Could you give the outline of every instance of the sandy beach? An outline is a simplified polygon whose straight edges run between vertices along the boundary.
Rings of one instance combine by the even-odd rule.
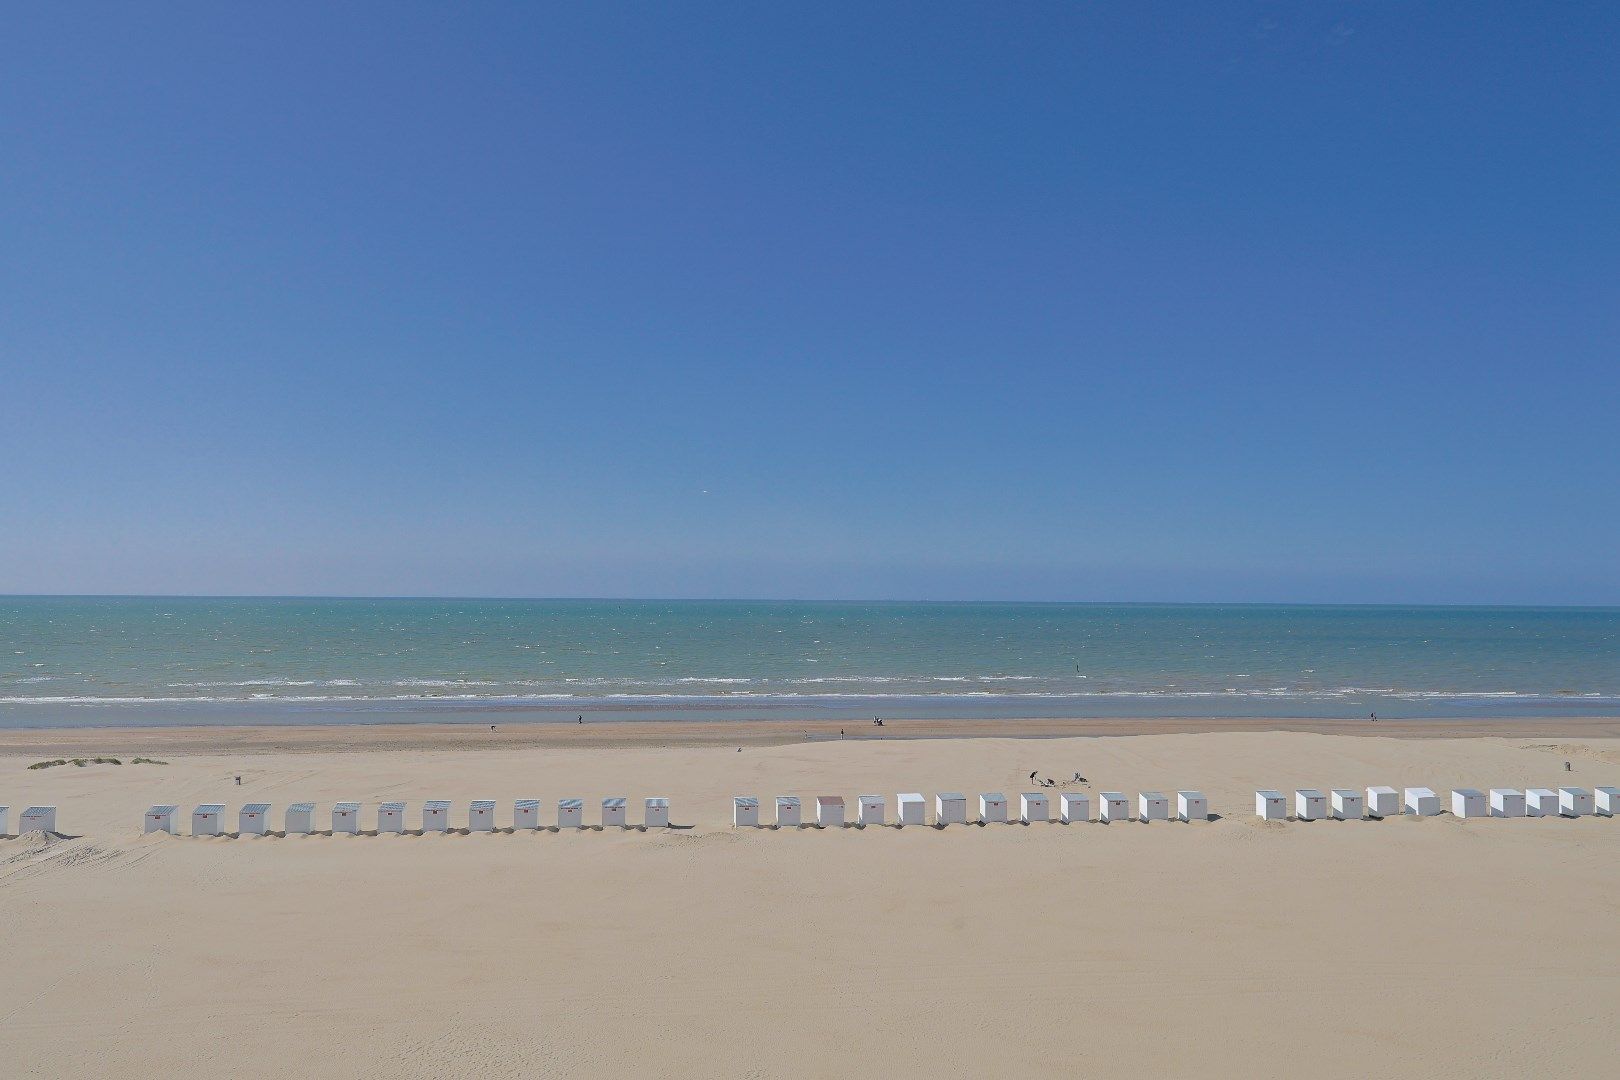
[[[58,805],[63,839],[0,839],[0,914],[9,932],[0,982],[0,1046],[10,1076],[442,1076],[953,1076],[1120,1070],[1151,1075],[1503,1076],[1553,1068],[1600,1073],[1618,1052],[1620,821],[1605,818],[1261,823],[1252,816],[1252,789],[1424,784],[1435,788],[1620,783],[1615,721],[1581,721],[1585,734],[1532,720],[1486,735],[1467,727],[1405,731],[1211,730],[1105,737],[1033,730],[1005,739],[939,723],[844,740],[742,731],[594,730],[291,729],[7,732],[0,736],[0,803]],[[1204,789],[1218,818],[1207,823],[732,830],[730,795],[887,793],[910,790],[1020,793],[1031,771],[1088,778],[1083,791]],[[451,798],[458,829],[473,797],[500,800],[496,834],[202,838],[139,836],[148,804],[218,802],[270,802],[319,802],[359,799],[370,832],[379,800],[406,799],[412,830],[426,798]],[[511,833],[511,800],[582,797],[592,824],[605,795],[615,795],[671,797],[676,829]],[[168,765],[25,767],[70,751],[161,757]]]

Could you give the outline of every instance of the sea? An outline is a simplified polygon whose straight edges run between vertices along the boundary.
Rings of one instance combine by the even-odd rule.
[[[1620,711],[1620,608],[598,600],[0,597],[0,727],[447,722],[557,722],[641,720],[1230,716],[1445,718],[1613,715]]]

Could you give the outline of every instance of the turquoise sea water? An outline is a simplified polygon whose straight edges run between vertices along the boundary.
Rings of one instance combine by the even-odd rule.
[[[1613,714],[1620,709],[1620,609],[1440,608],[1170,605],[133,598],[0,598],[0,726],[264,722],[534,719],[743,717],[1258,715],[1432,716]]]

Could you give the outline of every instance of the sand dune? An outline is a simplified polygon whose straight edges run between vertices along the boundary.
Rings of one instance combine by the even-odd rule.
[[[1150,1075],[1507,1076],[1551,1067],[1602,1075],[1619,1053],[1620,819],[1416,820],[1266,823],[1251,816],[1253,788],[1620,784],[1620,740],[1506,738],[1398,739],[1283,732],[1109,738],[857,740],[735,747],[379,749],[167,753],[169,766],[28,769],[29,752],[0,758],[0,803],[56,803],[65,837],[0,839],[0,911],[8,943],[0,977],[0,1044],[8,1076],[239,1076],[950,1076],[1112,1071]],[[1004,791],[1014,804],[1031,771],[1089,777],[1088,791],[1202,788],[1220,820],[1199,824],[731,830],[729,796],[786,794]],[[147,837],[137,831],[150,803],[221,803],[272,802],[275,828],[287,802],[317,801],[317,827],[339,798],[366,802],[360,835]],[[513,798],[585,797],[589,822],[604,795],[631,796],[669,795],[677,830],[510,831]],[[411,830],[425,798],[455,799],[451,834],[374,835],[376,802],[405,799]],[[500,799],[496,833],[466,833],[467,800]]]

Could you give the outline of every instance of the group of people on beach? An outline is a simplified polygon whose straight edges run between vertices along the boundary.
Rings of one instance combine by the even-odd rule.
[[[1035,770],[1028,775],[1032,785],[1049,788],[1060,786],[1060,782],[1054,778],[1040,778],[1039,771]],[[1071,780],[1061,781],[1061,786],[1068,786],[1072,784],[1086,784],[1090,782],[1077,771]]]

